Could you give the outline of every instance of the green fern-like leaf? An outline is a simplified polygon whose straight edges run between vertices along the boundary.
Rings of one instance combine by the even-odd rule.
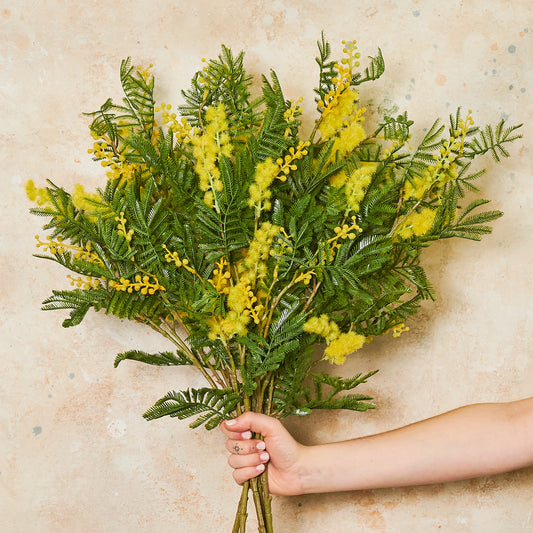
[[[472,140],[465,144],[464,156],[468,158],[473,158],[478,155],[482,155],[489,152],[497,163],[503,157],[509,157],[509,153],[504,145],[511,143],[523,136],[520,134],[515,134],[516,130],[520,128],[523,124],[507,127],[505,127],[505,122],[503,118],[494,129],[491,125],[487,125],[484,130],[479,130],[478,135]]]
[[[165,416],[176,417],[181,420],[193,416],[197,416],[196,420],[190,423],[191,429],[205,424],[206,429],[210,430],[218,426],[222,420],[229,418],[233,413],[240,400],[240,396],[229,389],[220,390],[207,388],[189,389],[177,392],[172,391],[159,400],[142,415],[147,420],[153,420]]]
[[[185,354],[179,351],[175,353],[166,351],[153,354],[138,350],[131,350],[121,353],[116,356],[114,363],[115,369],[123,360],[132,360],[141,362],[152,365],[163,366],[169,366],[192,365],[192,363]]]

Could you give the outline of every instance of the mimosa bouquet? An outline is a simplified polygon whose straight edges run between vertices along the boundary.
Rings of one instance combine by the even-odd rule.
[[[36,241],[44,256],[73,271],[71,290],[55,290],[44,303],[45,310],[70,309],[65,328],[79,324],[90,308],[145,324],[169,340],[173,351],[150,353],[134,350],[119,354],[114,361],[132,360],[154,365],[194,365],[205,379],[205,387],[167,393],[143,414],[149,420],[165,416],[193,419],[190,427],[216,428],[221,421],[252,409],[278,418],[307,414],[316,409],[366,410],[374,407],[369,396],[352,392],[375,372],[343,378],[313,370],[315,345],[322,344],[323,358],[337,366],[376,336],[392,331],[395,337],[407,328],[404,322],[417,312],[421,301],[435,296],[419,259],[422,250],[435,240],[456,237],[478,240],[491,229],[487,224],[501,216],[502,212],[482,209],[488,200],[476,199],[460,206],[465,191],[478,192],[474,184],[484,170],[469,170],[473,159],[488,152],[497,160],[508,155],[505,145],[519,137],[516,126],[475,127],[470,114],[452,113],[447,128],[436,120],[416,148],[410,145],[411,122],[406,115],[373,117],[376,126],[368,127],[370,113],[360,102],[359,89],[384,74],[384,62],[380,49],[361,71],[356,42],[345,42],[342,61],[330,60],[330,47],[323,35],[318,44],[315,124],[309,135],[301,138],[301,101],[286,100],[275,73],[262,77],[262,97],[250,97],[251,77],[245,73],[243,52],[236,56],[224,45],[217,59],[206,61],[182,95],[185,103],[174,114],[169,104],[154,102],[154,79],[148,70],[133,66],[129,59],[121,63],[120,74],[124,97],[119,105],[110,99],[91,115],[92,157],[106,169],[107,181],[94,193],[77,184],[70,193],[51,183],[43,189],[28,181],[27,192],[40,205],[31,212],[47,218],[48,237]],[[260,532],[273,532],[267,470],[259,478],[244,484],[232,532],[245,532],[248,494],[252,490]]]

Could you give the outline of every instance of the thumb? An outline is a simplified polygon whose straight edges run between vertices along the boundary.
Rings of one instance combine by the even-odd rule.
[[[232,420],[223,421],[226,430],[233,433],[237,432],[238,433],[249,431],[260,434],[265,438],[273,435],[279,431],[280,422],[275,418],[262,414],[248,411]]]

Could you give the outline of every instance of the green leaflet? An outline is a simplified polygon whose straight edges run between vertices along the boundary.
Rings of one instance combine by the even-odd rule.
[[[229,417],[233,412],[240,399],[239,395],[229,390],[215,390],[207,388],[200,389],[189,389],[185,391],[175,392],[170,392],[158,401],[142,415],[146,420],[151,420],[165,416],[176,417],[182,419],[197,416],[195,420],[190,423],[190,427],[194,428],[203,424],[209,430],[213,429],[219,425],[221,421]]]
[[[192,363],[184,353],[179,351],[175,353],[169,352],[162,352],[151,354],[137,350],[132,350],[124,352],[117,355],[114,362],[115,369],[123,360],[132,360],[141,362],[152,365],[161,366],[172,366],[191,365]]]

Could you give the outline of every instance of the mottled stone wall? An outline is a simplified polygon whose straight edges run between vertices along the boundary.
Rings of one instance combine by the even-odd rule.
[[[330,1],[124,1],[17,0],[0,5],[0,159],[1,163],[0,238],[2,362],[0,374],[0,529],[7,533],[229,532],[239,490],[231,479],[221,433],[189,430],[187,424],[168,419],[147,423],[139,415],[167,390],[202,385],[192,370],[144,367],[128,362],[113,370],[114,354],[132,348],[154,350],[170,348],[165,341],[141,326],[93,313],[78,328],[61,329],[62,312],[44,313],[38,309],[53,288],[69,288],[66,272],[55,264],[31,258],[41,220],[29,216],[23,185],[29,177],[39,184],[48,178],[68,188],[81,181],[91,190],[103,183],[104,173],[87,152],[92,143],[83,112],[95,110],[109,97],[120,98],[118,70],[121,59],[130,55],[138,65],[154,64],[158,99],[179,105],[180,92],[204,58],[218,54],[220,43],[247,51],[247,64],[254,75],[275,68],[289,98],[303,97],[309,114],[313,107],[315,43],[323,28],[339,54],[341,39],[358,39],[363,58],[381,47],[387,64],[386,74],[372,89],[361,89],[363,99],[388,109],[408,110],[419,136],[437,115],[445,118],[458,105],[472,109],[478,125],[505,117],[512,123],[525,122],[524,137],[510,148],[513,157],[499,166],[486,157],[489,174],[481,189],[505,215],[482,243],[442,242],[429,249],[424,261],[439,296],[437,303],[425,304],[406,335],[376,339],[338,371],[348,374],[380,368],[364,390],[376,398],[378,409],[367,414],[325,413],[286,422],[295,435],[306,443],[326,442],[387,430],[471,402],[513,400],[533,394],[533,275],[533,218],[531,69],[533,26],[530,0]],[[533,531],[532,469],[510,474],[445,485],[275,499],[278,532],[492,533]]]

